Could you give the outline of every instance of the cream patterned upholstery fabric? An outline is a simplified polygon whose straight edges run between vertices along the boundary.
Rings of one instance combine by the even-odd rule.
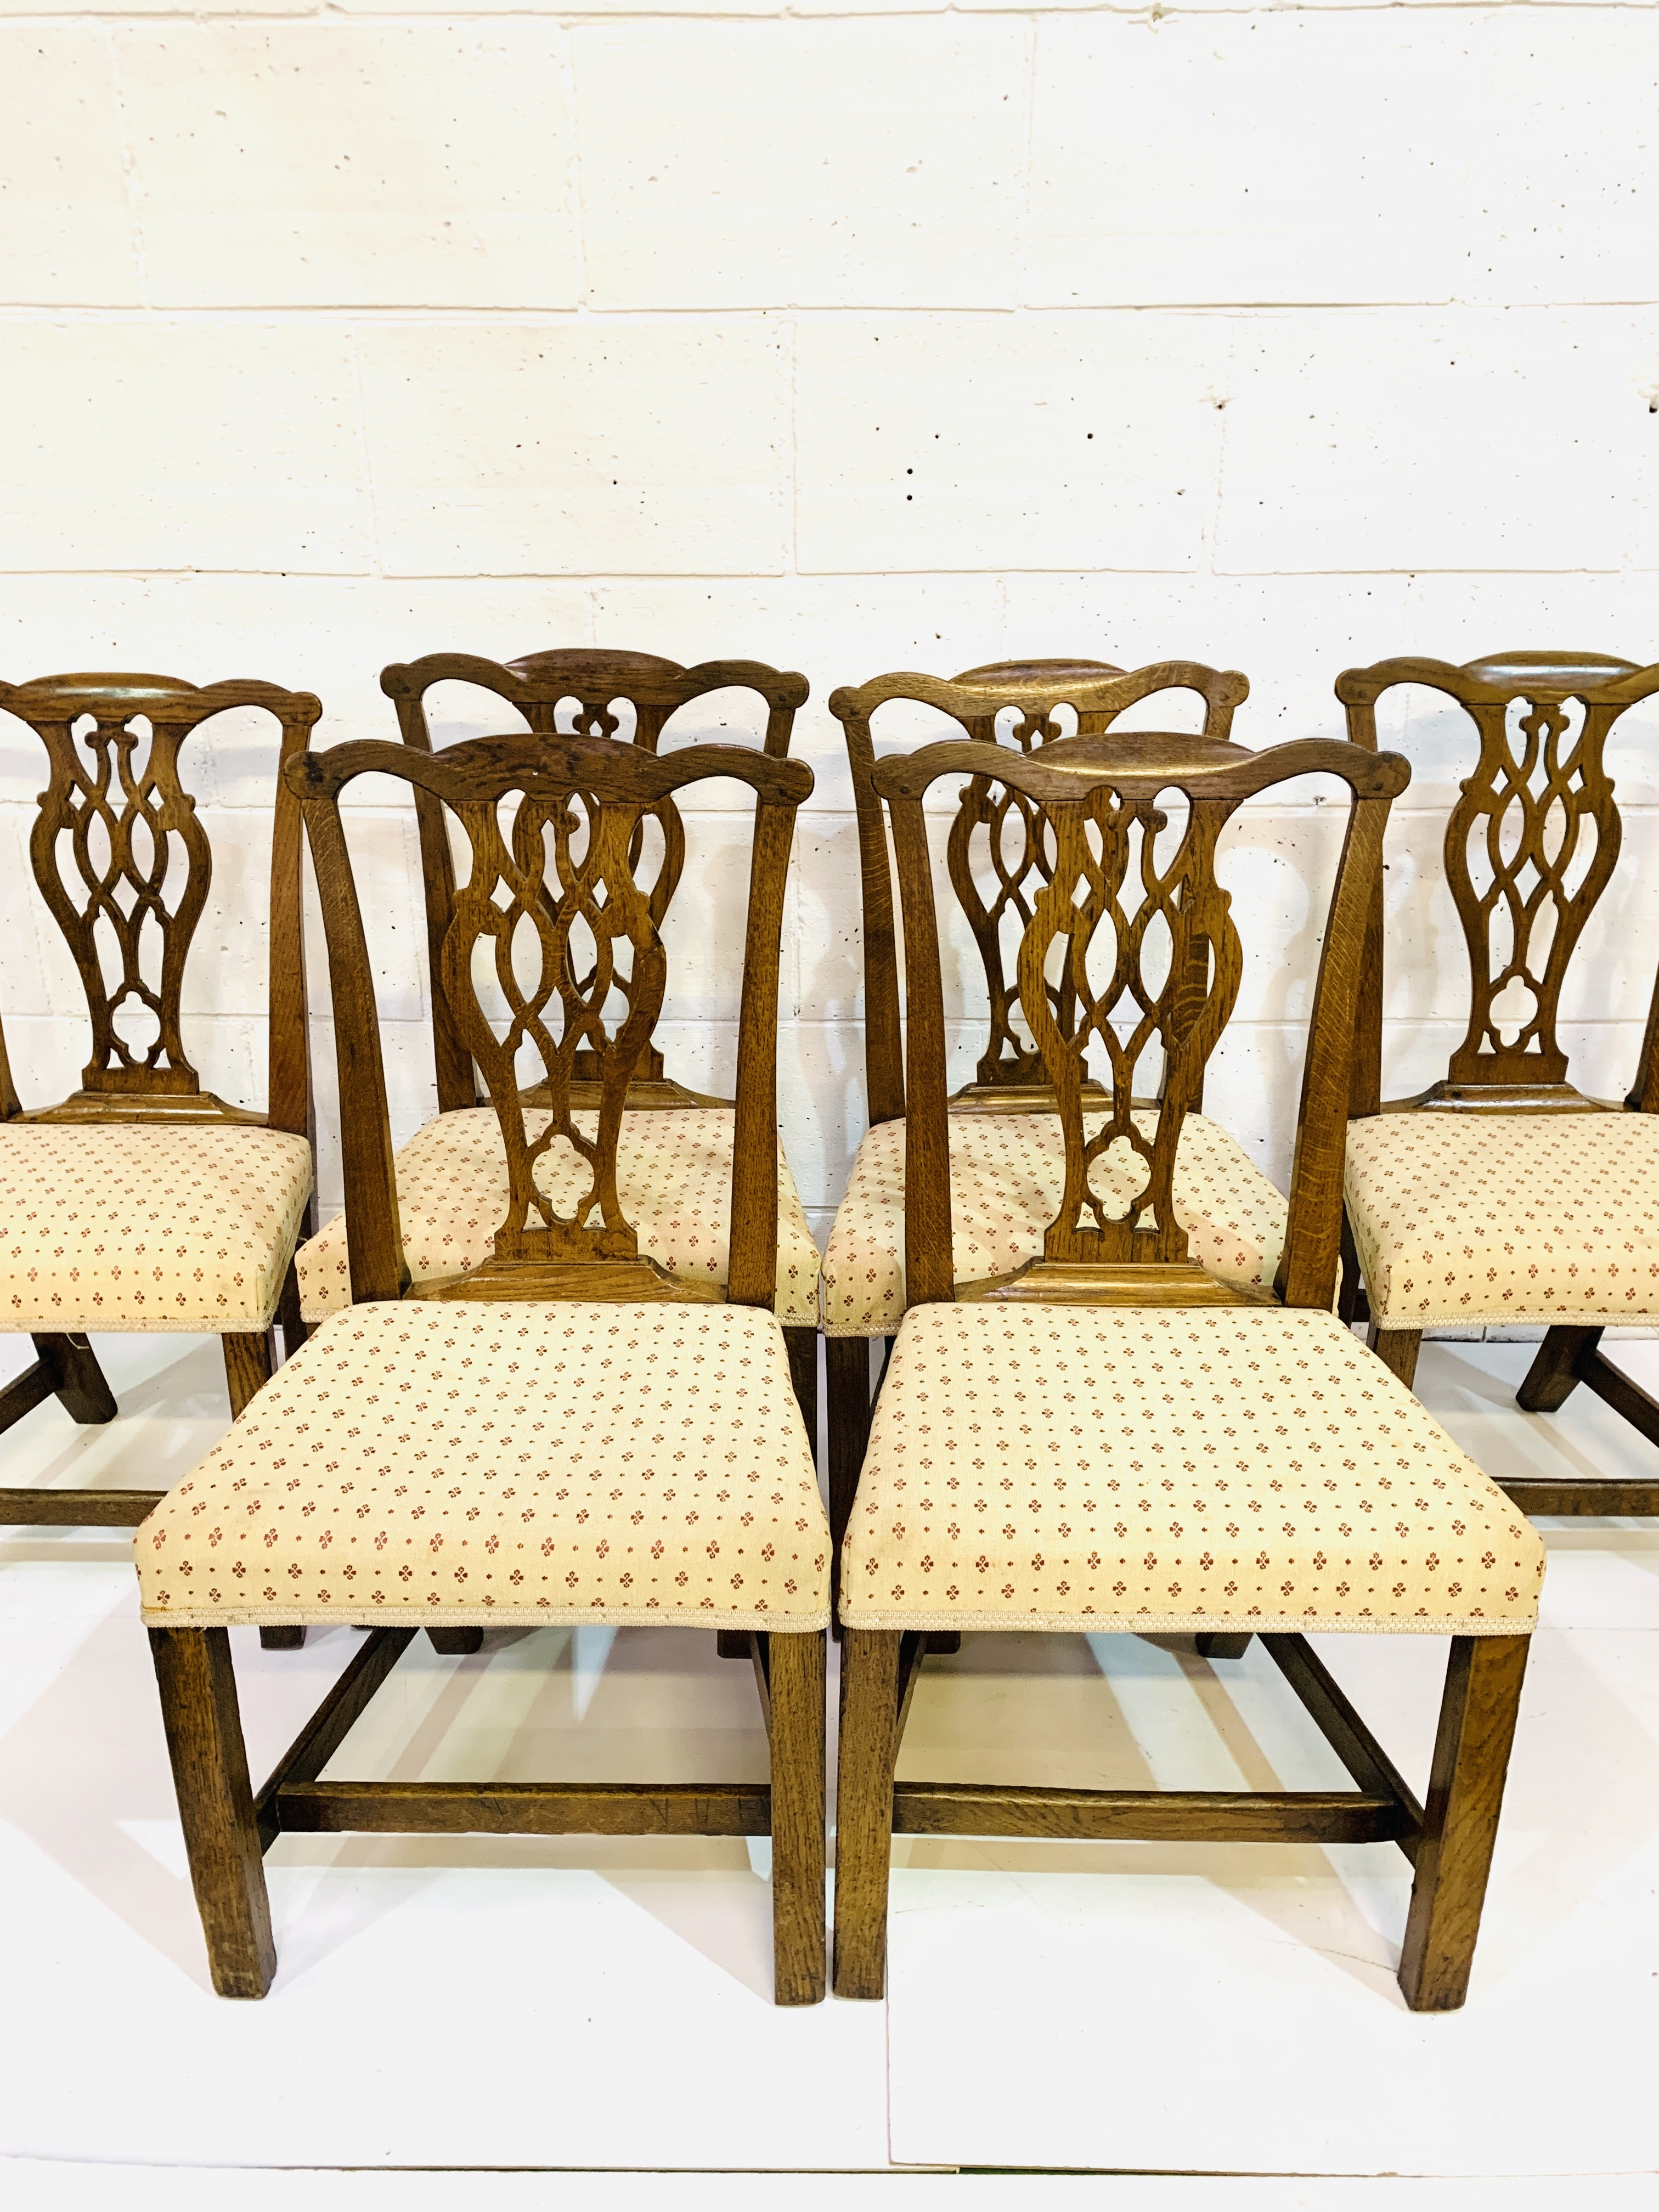
[[[1375,1116],[1349,1124],[1345,1182],[1346,1201],[1373,1317],[1389,1327],[1415,1328],[1480,1321],[1595,1324],[1659,1316],[1659,1117],[1632,1113],[1508,1115],[1430,1109]]]
[[[618,1147],[618,1190],[624,1214],[638,1232],[639,1251],[677,1274],[726,1281],[733,1115],[731,1110],[689,1109],[626,1114]],[[498,1121],[492,1109],[445,1113],[423,1127],[395,1158],[406,1261],[416,1283],[468,1273],[490,1255],[508,1205],[509,1187]],[[775,1310],[781,1324],[817,1328],[818,1255],[791,1174],[780,1146],[778,1279]],[[349,1286],[345,1220],[342,1213],[301,1248],[297,1258],[303,1316],[309,1323],[349,1305]],[[561,1143],[538,1164],[538,1184],[562,1212],[574,1206],[588,1188],[589,1172],[572,1147]],[[550,1115],[533,1109],[524,1117],[532,1139],[546,1127]],[[574,1117],[590,1138],[597,1127],[596,1113]]]
[[[840,1614],[852,1627],[1174,1631],[1212,1629],[1521,1633],[1533,1626],[1546,1555],[1527,1518],[1462,1454],[1411,1395],[1331,1316],[1285,1309],[1121,1310],[932,1303],[905,1316],[874,1419],[843,1553]]]
[[[1042,1252],[1044,1232],[1059,1210],[1064,1187],[1064,1141],[1056,1115],[954,1113],[950,1119],[951,1213],[955,1278],[958,1284],[1008,1273]],[[860,1145],[848,1189],[832,1226],[822,1271],[823,1320],[828,1335],[865,1337],[892,1334],[905,1308],[904,1121],[901,1119],[872,1128]],[[1190,1258],[1224,1281],[1272,1285],[1287,1226],[1287,1202],[1224,1130],[1200,1115],[1188,1115],[1182,1127],[1174,1184],[1177,1220],[1188,1230]],[[1126,1199],[1141,1184],[1138,1164],[1133,1177],[1118,1168],[1119,1194]],[[1105,1196],[1113,1182],[1111,1156],[1097,1165],[1097,1186]],[[1135,1116],[1148,1135],[1156,1127],[1155,1114]],[[1085,1118],[1091,1137],[1102,1125],[1100,1117]]]
[[[145,1620],[153,1625],[399,1623],[563,1625],[584,1621],[811,1631],[828,1625],[829,1531],[778,1323],[768,1314],[739,1306],[368,1303],[331,1317],[262,1390],[225,1439],[152,1513],[134,1542]]]
[[[313,1180],[310,1148],[301,1137],[246,1126],[11,1122],[0,1127],[0,1326],[15,1331],[255,1332],[270,1326]]]

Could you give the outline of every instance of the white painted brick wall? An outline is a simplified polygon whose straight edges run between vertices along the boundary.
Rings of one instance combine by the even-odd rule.
[[[1331,683],[1351,662],[1556,642],[1659,658],[1659,9],[1643,4],[1109,7],[600,0],[570,14],[450,4],[32,0],[0,9],[9,122],[0,138],[0,670],[15,678],[88,665],[269,677],[323,696],[322,741],[392,731],[380,666],[441,647],[506,655],[567,642],[767,659],[811,678],[798,744],[820,779],[800,835],[787,926],[781,1097],[791,1158],[822,1226],[863,1125],[854,836],[829,691],[895,665],[949,671],[1009,653],[1202,658],[1252,678],[1238,732],[1251,743],[1340,730]],[[1270,1171],[1285,1172],[1331,822],[1308,793],[1241,819],[1227,863],[1252,967],[1216,1082],[1237,1132]],[[250,725],[198,770],[204,812],[224,854],[187,1000],[191,1043],[216,1088],[258,1095],[269,737]],[[1410,707],[1419,774],[1392,836],[1389,1082],[1426,1081],[1458,1033],[1463,952],[1436,868],[1439,821],[1461,773],[1455,720],[1424,698]],[[1627,1081],[1659,947],[1659,714],[1628,724],[1614,763],[1628,806],[1625,865],[1588,938],[1563,1011],[1588,1088]],[[0,1007],[27,1096],[70,1088],[86,1050],[69,957],[22,886],[40,750],[27,730],[0,724],[0,860],[12,889],[0,949]],[[691,1082],[730,1080],[740,822],[716,793],[698,808],[665,1049]],[[358,813],[399,1136],[433,1104],[412,838],[381,799]],[[462,695],[440,704],[456,733],[495,718]],[[331,1037],[318,1017],[325,1126],[333,1117]]]

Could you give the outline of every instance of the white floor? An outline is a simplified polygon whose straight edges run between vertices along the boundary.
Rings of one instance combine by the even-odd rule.
[[[1583,1522],[1550,1526],[1551,1567],[1471,2002],[1458,2016],[1413,2019],[1394,1988],[1407,1869],[1394,1850],[1068,1845],[915,1838],[896,1847],[890,2002],[779,2012],[770,2005],[766,1845],[681,1840],[281,1838],[268,1860],[282,1969],[263,2005],[225,2004],[209,1990],[124,1537],[19,1530],[0,1543],[0,2186],[8,2207],[216,2205],[424,2206],[460,2167],[488,2205],[773,2204],[915,2208],[1050,2199],[1117,2212],[1560,2205],[1659,2208],[1659,1524]],[[1202,1663],[1176,1638],[971,1640],[960,1661],[929,1663],[907,1735],[903,1771],[1036,1781],[1289,1788],[1342,1778],[1269,1662]],[[693,1635],[585,1632],[496,1636],[464,1662],[413,1647],[334,1764],[338,1774],[517,1778],[556,1774],[736,1778],[764,1773],[763,1741],[748,1674]],[[5,1480],[170,1482],[227,1422],[216,1343],[178,1338],[99,1340],[123,1417],[105,1431],[78,1431],[52,1403],[7,1437]],[[1646,1468],[1650,1449],[1582,1391],[1560,1416],[1529,1419],[1512,1405],[1526,1347],[1445,1344],[1425,1351],[1422,1395],[1486,1468]],[[1324,1653],[1418,1787],[1425,1773],[1443,1646],[1329,1638]],[[269,1765],[358,1642],[340,1631],[285,1655],[235,1638],[252,1764]],[[1659,1386],[1659,1344],[1618,1351],[1647,1387]]]

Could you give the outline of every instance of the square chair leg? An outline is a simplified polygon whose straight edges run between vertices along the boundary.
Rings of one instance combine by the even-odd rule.
[[[896,1745],[899,1632],[842,1629],[833,1988],[838,1997],[879,1999],[884,1995]]]
[[[825,1866],[826,1862],[825,1715],[827,1632],[771,1635],[768,1638],[770,1717],[772,1868],[775,2002],[781,2006],[821,2002],[826,1987]]]
[[[276,1960],[265,1881],[228,1637],[224,1628],[150,1629],[149,1637],[194,1893],[203,1924],[214,1988],[223,1997],[262,1998],[274,1978]]]
[[[1449,2011],[1461,2008],[1466,1997],[1489,1873],[1529,1644],[1526,1636],[1453,1638],[1398,1980],[1408,2004],[1414,2011]]]

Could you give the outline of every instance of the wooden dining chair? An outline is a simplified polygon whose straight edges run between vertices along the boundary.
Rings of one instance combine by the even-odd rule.
[[[1402,759],[1315,740],[1249,753],[1205,738],[1140,734],[1059,739],[998,769],[1043,834],[1049,865],[1021,927],[1016,968],[1038,1069],[1052,1085],[1065,1148],[1063,1188],[1036,1258],[964,1283],[956,1254],[939,921],[923,802],[939,781],[975,775],[981,748],[951,741],[879,762],[872,782],[892,811],[907,951],[906,1310],[876,1408],[844,1548],[834,1988],[845,1997],[882,1994],[892,1833],[1180,1840],[1395,1841],[1416,1869],[1400,1982],[1413,2009],[1452,2009],[1464,2000],[1544,1560],[1532,1527],[1331,1311],[1339,1260],[1344,1121],[1366,914],[1388,805],[1408,780]],[[1346,1791],[1149,1791],[895,1780],[896,1759],[927,1638],[937,1632],[1195,1633],[1209,1657],[1237,1656],[1257,1634],[1354,1783]],[[1242,803],[1314,773],[1347,785],[1349,824],[1325,929],[1301,1094],[1287,1229],[1271,1284],[1229,1280],[1194,1257],[1176,1200],[1182,1131],[1239,992],[1244,952],[1215,867],[1217,837]],[[1307,1639],[1315,1632],[1450,1636],[1452,1644],[1428,1796],[1421,1805]],[[1160,1104],[1150,1121],[1134,1103],[1142,1066],[1162,1057]],[[924,695],[960,717],[952,686]],[[1091,1076],[1105,1096],[1098,1117],[1086,1110]]]
[[[733,690],[758,694],[767,710],[764,757],[787,757],[795,713],[808,695],[805,678],[748,661],[709,662],[690,668],[643,653],[580,649],[543,652],[504,665],[463,653],[439,653],[388,667],[380,678],[406,744],[425,756],[434,751],[427,699],[440,684],[462,683],[491,692],[516,708],[534,732],[550,738],[579,732],[592,741],[617,741],[653,755],[674,713],[715,694]],[[447,984],[442,958],[457,902],[454,860],[442,806],[418,786],[414,792],[421,845],[439,1112],[397,1154],[404,1246],[416,1281],[475,1267],[486,1257],[508,1190],[507,1158]],[[652,1042],[641,1055],[627,1092],[618,1158],[619,1191],[645,1250],[672,1272],[700,1271],[723,1281],[730,1231],[726,1212],[733,1102],[694,1091],[666,1076],[661,1051]],[[779,1145],[778,1306],[809,1435],[817,1438],[817,1253],[787,1160]],[[686,860],[685,827],[672,794],[642,820],[631,857],[657,930],[664,928]],[[345,1220],[337,1215],[298,1255],[302,1306],[308,1324],[343,1308],[348,1298]],[[572,1097],[577,1109],[597,1109],[597,1036],[577,1052]],[[526,1093],[530,1110],[546,1110],[544,1093]]]
[[[1575,950],[1619,860],[1622,828],[1605,747],[1621,714],[1659,691],[1659,670],[1601,655],[1529,651],[1492,655],[1462,665],[1404,658],[1344,672],[1336,686],[1354,743],[1376,750],[1377,701],[1395,685],[1421,685],[1457,702],[1475,726],[1480,752],[1445,822],[1443,866],[1467,946],[1470,975],[1468,1025],[1442,1079],[1413,1098],[1382,1100],[1382,1043],[1386,933],[1381,862],[1373,887],[1347,1140],[1345,1310],[1358,1313],[1361,1283],[1373,1349],[1407,1387],[1413,1382],[1424,1329],[1450,1324],[1545,1325],[1547,1334],[1516,1395],[1523,1410],[1554,1412],[1582,1381],[1652,1442],[1659,1444],[1659,1406],[1599,1349],[1605,1327],[1659,1322],[1659,986],[1656,991],[1633,1086],[1623,1101],[1589,1098],[1572,1086],[1558,1030],[1561,993]],[[1531,1513],[1610,1515],[1659,1513],[1659,1478],[1589,1475],[1504,1477],[1504,1488]]]
[[[771,1835],[777,2002],[816,2002],[824,1992],[824,1662],[830,1537],[774,1301],[777,1247],[776,1048],[781,928],[794,813],[813,783],[806,766],[737,746],[694,745],[665,757],[603,741],[521,734],[459,743],[433,757],[394,743],[351,742],[292,763],[289,787],[302,802],[326,927],[340,1087],[351,1304],[325,1318],[217,1449],[150,1514],[134,1547],[187,1847],[216,1990],[228,1996],[263,1996],[276,1968],[261,1854],[280,1832]],[[434,1626],[452,1631],[594,1626],[723,1629],[747,1638],[770,1743],[770,1784],[339,1782],[318,1778],[413,1635]],[[647,1254],[621,1195],[618,1158],[625,1096],[663,1001],[667,962],[632,860],[641,822],[665,800],[718,776],[747,786],[754,807],[729,1194],[732,1243],[725,1276],[672,1272]],[[467,1271],[414,1281],[404,1255],[374,984],[340,800],[370,773],[402,781],[445,808],[466,837],[470,863],[440,955],[447,997],[499,1123],[509,1184],[489,1255]],[[226,1631],[232,1625],[362,1624],[371,1635],[256,1796],[250,1786]],[[492,1018],[473,980],[475,952],[487,955],[509,1007]],[[551,1103],[529,1116],[516,1063],[527,1048]],[[594,1067],[598,1108],[575,1103],[578,1063]],[[621,1019],[605,1018],[613,988],[627,1000]]]
[[[0,708],[27,722],[45,744],[50,780],[40,799],[29,844],[34,880],[75,960],[91,1025],[91,1052],[78,1090],[59,1104],[24,1111],[0,1041],[0,1328],[32,1334],[38,1359],[0,1394],[0,1430],[54,1394],[77,1423],[108,1422],[118,1411],[87,1332],[219,1334],[233,1417],[241,1413],[273,1370],[272,1322],[280,1319],[289,1352],[303,1336],[292,1261],[313,1191],[309,1066],[301,922],[300,811],[279,769],[305,751],[321,709],[315,696],[251,680],[204,686],[149,675],[71,674],[0,686]],[[250,707],[274,717],[282,732],[273,807],[269,921],[266,1110],[248,1110],[204,1090],[181,1036],[184,979],[212,880],[213,850],[180,769],[183,749],[215,716]],[[157,1491],[6,1487],[0,1494],[0,1519],[28,1525],[134,1526],[161,1495]]]
[[[861,1142],[826,1248],[821,1276],[831,1524],[839,1546],[869,1431],[872,1343],[892,1338],[905,1308],[904,1103],[898,949],[887,814],[876,787],[875,719],[884,708],[942,699],[969,740],[1025,757],[1054,740],[1069,723],[1079,735],[1104,735],[1129,708],[1172,692],[1194,691],[1204,703],[1204,735],[1224,743],[1249,687],[1243,675],[1186,662],[1156,664],[1131,673],[1088,660],[1009,661],[969,670],[942,687],[933,679],[898,674],[834,693],[829,705],[844,727],[857,811],[862,885],[868,1132]],[[1059,1121],[1023,1011],[1011,951],[1049,868],[1036,811],[994,775],[980,773],[962,787],[947,846],[948,879],[983,967],[989,1018],[975,1079],[951,1097],[950,1126],[958,1273],[966,1280],[1035,1255],[1059,1194],[1065,1158]],[[1285,1200],[1223,1128],[1194,1110],[1188,1127],[1176,1198],[1207,1262],[1245,1281],[1271,1280],[1284,1228]]]

